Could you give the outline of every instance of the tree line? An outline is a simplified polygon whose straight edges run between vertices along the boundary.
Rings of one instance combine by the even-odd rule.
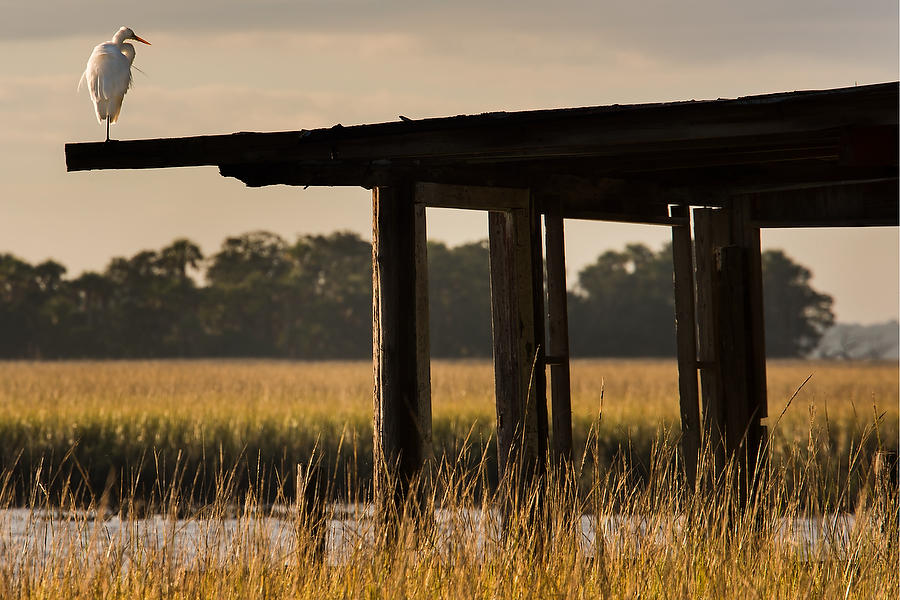
[[[227,238],[217,253],[205,258],[197,244],[182,238],[163,248],[112,259],[103,273],[89,272],[67,279],[65,267],[52,259],[34,266],[10,254],[0,254],[0,358],[124,358],[207,357],[363,358],[371,356],[371,244],[352,232],[300,236],[292,243],[273,233],[258,231]],[[654,251],[642,244],[632,244],[620,251],[607,251],[579,272],[575,288],[569,292],[570,336],[573,356],[671,356],[675,354],[671,246]],[[436,357],[489,357],[491,353],[489,255],[487,240],[453,247],[434,241],[427,243],[432,355]],[[802,356],[814,348],[825,329],[833,323],[832,298],[810,287],[811,272],[776,249],[763,253],[767,353],[771,356]]]

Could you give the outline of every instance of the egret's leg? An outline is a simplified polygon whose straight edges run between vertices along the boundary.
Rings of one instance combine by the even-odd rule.
[[[110,141],[109,134],[110,120],[108,116],[107,117],[106,122],[107,120],[106,137],[106,142]]]

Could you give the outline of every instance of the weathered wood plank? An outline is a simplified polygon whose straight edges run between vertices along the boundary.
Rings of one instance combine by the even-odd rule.
[[[523,383],[520,339],[530,332],[522,321],[516,266],[515,233],[512,222],[512,215],[505,212],[491,212],[488,217],[490,256],[493,350],[495,393],[497,420],[498,470],[501,480],[506,472],[508,463],[515,460],[516,437],[525,434],[520,428],[524,421],[525,399],[527,383]]]
[[[549,140],[566,132],[554,130],[530,141],[520,140],[503,147],[501,141],[509,132],[483,131],[420,132],[416,135],[405,134],[394,144],[389,143],[392,136],[362,136],[358,139],[326,130],[314,138],[298,132],[212,136],[74,144],[66,145],[67,168],[71,171],[95,169],[149,168],[218,165],[222,175],[239,177],[251,185],[291,184],[298,185],[385,185],[384,178],[398,172],[401,177],[430,181],[430,174],[452,173],[455,166],[481,170],[485,177],[496,171],[503,174],[505,165],[513,165],[525,179],[533,172],[566,173],[570,164],[574,174],[615,176],[626,172],[632,180],[638,172],[646,180],[667,186],[690,185],[696,177],[692,170],[707,169],[704,179],[708,184],[733,186],[742,180],[752,188],[766,182],[754,165],[778,165],[797,163],[820,168],[803,171],[801,181],[829,180],[831,170],[838,166],[840,137],[832,134],[823,137],[821,131],[797,132],[792,137],[780,134],[741,136],[689,137],[677,142],[669,140],[597,141],[606,130],[599,131],[588,146],[578,145],[588,140],[560,141],[556,147]],[[439,180],[447,183],[519,186],[518,180],[510,182],[508,173],[505,181],[477,182]],[[490,148],[483,148],[483,138],[492,140]],[[777,180],[784,179],[783,171],[775,169]],[[798,180],[789,172],[789,184]],[[634,122],[629,126],[642,130]],[[832,169],[821,169],[827,163]]]
[[[411,179],[448,184],[528,188],[542,202],[563,199],[563,217],[676,225],[665,213],[667,204],[717,204],[710,198],[760,193],[753,218],[758,226],[790,226],[891,225],[897,223],[897,83],[856,88],[770,95],[730,100],[501,113],[288,132],[256,133],[66,145],[68,170],[217,165],[222,175],[238,177],[249,184],[392,186]],[[468,207],[489,208],[468,200]]]
[[[752,494],[765,456],[765,446],[767,438],[767,429],[761,421],[768,416],[763,287],[763,281],[760,230],[750,221],[751,208],[748,200],[737,198],[730,212],[732,237],[744,251],[743,274],[745,281],[745,301],[747,305],[744,327],[747,335],[748,403],[740,425],[746,429],[745,483],[748,487],[746,498]]]
[[[698,363],[700,372],[703,430],[705,434],[700,442],[710,449],[714,472],[719,472],[725,467],[724,416],[724,410],[719,368],[718,327],[717,305],[714,285],[715,249],[729,244],[729,223],[722,211],[710,209],[695,209],[693,213],[696,269],[696,310],[698,334]]]
[[[723,402],[723,425],[726,451],[729,460],[737,460],[736,483],[741,506],[745,505],[748,497],[748,481],[753,475],[756,459],[754,444],[755,432],[754,421],[758,424],[758,418],[750,409],[754,401],[752,358],[750,354],[752,332],[747,328],[750,305],[746,266],[748,249],[739,246],[724,246],[715,249],[716,267],[714,277],[718,321],[719,369]]]
[[[246,133],[195,137],[76,143],[66,144],[67,171],[101,169],[138,169],[195,166],[272,165],[289,173],[290,165],[299,164],[328,173],[330,167],[403,168],[408,165],[439,166],[450,161],[489,165],[512,161],[552,161],[599,157],[613,170],[629,170],[643,165],[646,170],[657,170],[662,163],[670,169],[725,166],[735,164],[837,159],[840,138],[799,130],[791,138],[773,129],[768,135],[738,131],[729,136],[729,123],[723,123],[705,136],[682,135],[675,141],[650,137],[645,129],[629,119],[611,137],[609,129],[589,131],[603,124],[541,123],[538,128],[545,134],[503,126],[500,130],[487,124],[487,131],[449,130],[371,136],[360,127],[357,136],[349,136],[345,131],[317,130],[315,138],[302,132]]]
[[[364,162],[330,161],[313,164],[275,163],[219,166],[221,175],[237,177],[250,186],[279,184],[298,185],[359,185],[364,187],[389,186],[392,182],[410,179],[454,186],[529,188],[542,204],[561,203],[564,218],[670,225],[683,224],[678,218],[668,216],[667,207],[672,204],[722,206],[720,198],[736,195],[750,196],[753,206],[752,219],[755,225],[765,227],[888,226],[898,224],[898,187],[895,167],[888,173],[856,169],[849,172],[832,162],[818,162],[813,170],[796,163],[743,167],[748,183],[743,185],[736,179],[740,171],[729,171],[727,182],[718,184],[710,176],[710,171],[679,170],[678,178],[665,184],[600,176],[610,166],[609,161],[566,160],[549,163],[516,162],[481,165],[464,162],[452,165],[404,164],[395,161],[377,165]],[[445,203],[446,207],[488,209],[483,203],[459,200]],[[852,176],[867,177],[881,173],[882,179],[853,181]],[[654,173],[641,173],[639,177],[653,177]],[[645,167],[655,165],[660,161],[649,161]]]
[[[570,466],[573,454],[569,354],[569,348],[564,226],[559,204],[555,203],[546,207],[545,223],[548,314],[548,353],[554,360],[550,364],[552,431],[552,454],[556,466]]]
[[[427,466],[433,459],[431,380],[429,310],[426,219],[426,205],[417,198],[414,206],[415,244],[415,269],[414,273],[415,301],[414,318],[416,339],[417,385],[417,392],[419,408],[418,415],[418,429],[422,438],[422,450],[423,464]]]
[[[539,463],[536,470],[538,475],[543,474],[549,454],[549,427],[547,400],[546,364],[545,360],[547,344],[546,339],[545,320],[547,316],[545,305],[544,260],[541,219],[541,215],[535,199],[531,197],[528,209],[512,211],[515,216],[523,220],[523,228],[526,223],[529,228],[529,247],[531,258],[530,268],[531,280],[531,307],[535,341],[529,385],[533,394],[533,402],[537,415],[538,457]]]
[[[421,182],[416,184],[416,198],[427,207],[440,208],[498,211],[528,208],[528,195],[524,194],[522,189],[495,187],[445,184]]]
[[[736,244],[745,249],[744,275],[746,279],[746,299],[748,306],[746,327],[749,333],[749,344],[748,351],[751,363],[752,392],[753,396],[751,409],[756,415],[757,419],[767,417],[767,386],[766,371],[762,260],[760,230],[751,220],[751,205],[746,199],[736,198],[729,214],[731,220],[732,238]]]
[[[684,460],[684,467],[688,488],[693,490],[696,483],[697,466],[701,440],[701,427],[698,388],[696,328],[695,315],[693,251],[690,227],[686,224],[672,227],[673,274],[677,355],[679,379],[679,392],[682,433],[681,443]],[[687,217],[687,209],[683,207],[673,207],[673,214],[683,217]]]
[[[897,226],[900,218],[900,205],[897,200],[900,195],[897,178],[886,180],[762,193],[746,195],[745,200],[751,204],[749,218],[755,227],[815,227],[860,226]]]
[[[425,381],[428,365],[427,336],[427,306],[424,247],[424,209],[416,210],[412,185],[377,189],[373,193],[373,329],[375,493],[378,515],[382,521],[388,522],[402,515],[411,487],[421,473],[429,448],[431,426],[429,382]]]
[[[491,272],[492,324],[495,387],[497,411],[498,467],[501,478],[510,479],[514,489],[523,489],[543,473],[547,441],[546,395],[543,371],[543,305],[535,306],[535,278],[532,218],[527,210],[489,212],[489,228]]]
[[[746,148],[745,161],[756,152],[788,152],[788,156],[812,158],[841,154],[840,132],[863,121],[866,126],[897,125],[897,83],[800,94],[783,94],[727,100],[500,113],[289,132],[259,133],[66,145],[67,168],[71,171],[104,168],[141,168],[281,162],[353,160],[380,161],[402,158],[422,160],[440,158],[495,160],[531,157],[546,158],[587,156],[608,157],[659,151],[676,158],[696,149],[710,149],[709,158],[725,151],[735,154]],[[817,139],[824,143],[821,149],[809,154]]]
[[[736,460],[739,497],[745,503],[750,497],[765,443],[766,432],[761,420],[766,414],[765,344],[763,322],[761,257],[758,228],[749,221],[750,202],[733,200],[730,207],[716,210],[700,209],[694,211],[697,271],[697,310],[699,329],[699,355],[703,393],[704,425],[713,448],[715,474],[722,475],[727,460]]]
[[[616,212],[602,207],[595,209],[573,207],[564,209],[563,218],[570,219],[592,221],[602,221],[663,226],[672,226],[685,224],[682,220],[661,214],[653,215],[626,209]]]
[[[599,210],[607,205],[624,203],[629,214],[662,206],[663,210],[650,216],[666,215],[665,208],[671,204],[719,205],[716,199],[741,194],[785,191],[897,178],[896,162],[893,166],[842,166],[833,147],[828,151],[832,157],[801,160],[796,156],[775,161],[771,156],[736,157],[723,152],[732,144],[731,140],[720,140],[721,148],[698,153],[664,150],[656,154],[624,154],[620,156],[531,158],[516,156],[484,160],[462,157],[427,159],[394,158],[389,160],[363,159],[340,159],[261,162],[219,165],[220,175],[239,178],[250,187],[278,184],[299,185],[351,185],[369,188],[403,180],[413,180],[458,185],[527,188],[535,195],[563,201],[567,211],[582,209]],[[684,165],[674,169],[676,159]]]

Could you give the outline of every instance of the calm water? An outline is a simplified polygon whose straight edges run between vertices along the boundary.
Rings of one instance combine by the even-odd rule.
[[[88,513],[52,513],[22,509],[0,510],[0,561],[22,567],[43,568],[51,559],[84,563],[98,558],[148,556],[181,564],[214,564],[237,559],[264,546],[266,552],[290,562],[296,551],[297,537],[293,521],[286,517],[270,516],[280,511],[269,511],[269,515],[250,515],[234,518],[203,519],[179,519],[156,516],[144,519],[96,518]],[[783,520],[776,535],[776,542],[787,550],[793,549],[801,556],[811,556],[823,551],[849,549],[855,522],[853,514],[840,514],[824,518]],[[335,511],[343,516],[329,520],[325,549],[330,563],[339,564],[372,544],[376,540],[370,507],[340,506]],[[454,512],[438,511],[436,544],[449,550],[455,545],[470,547],[474,540],[477,553],[499,539],[499,517],[495,514],[472,510]],[[602,515],[599,522],[605,545],[615,547],[648,543],[674,543],[682,532],[678,520],[654,519],[652,525],[644,518]],[[594,555],[598,521],[592,516],[582,516],[578,543],[585,556]]]

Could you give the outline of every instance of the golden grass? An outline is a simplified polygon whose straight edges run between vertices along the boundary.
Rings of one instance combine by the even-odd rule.
[[[92,493],[100,494],[110,469],[118,469],[122,478],[152,451],[201,462],[208,455],[222,454],[222,468],[232,467],[241,455],[257,455],[271,464],[279,456],[290,462],[302,461],[316,443],[333,454],[341,443],[353,445],[363,475],[371,470],[372,373],[368,362],[217,361],[0,362],[0,430],[6,443],[0,449],[0,468],[8,470],[23,450],[32,467],[43,458],[59,461],[71,451],[81,468],[92,471]],[[777,423],[776,449],[783,454],[808,445],[809,431],[819,432],[823,453],[845,463],[873,421],[879,423],[868,450],[879,444],[896,448],[898,424],[898,367],[888,363],[812,363],[798,361],[770,363],[768,370],[770,428]],[[620,446],[630,445],[644,461],[655,438],[678,436],[677,368],[672,360],[579,360],[572,363],[574,437],[577,453],[583,452],[588,429],[600,416],[601,462],[608,467]],[[493,435],[494,421],[492,366],[489,361],[435,361],[431,372],[436,451],[456,455],[467,436],[475,446],[474,461]],[[783,417],[779,418],[795,391],[811,373],[814,377],[797,393]]]
[[[687,497],[672,469],[672,447],[664,444],[646,457],[645,485],[634,487],[620,455],[613,470],[598,467],[603,436],[627,444],[677,427],[676,371],[673,361],[597,361],[573,363],[573,411],[585,458],[586,494],[551,494],[544,510],[553,526],[548,540],[527,527],[522,537],[503,538],[491,511],[493,495],[474,495],[492,457],[476,456],[476,468],[466,474],[443,471],[427,506],[445,511],[441,527],[405,522],[395,546],[361,533],[344,544],[341,555],[318,561],[311,527],[283,495],[277,499],[290,510],[277,520],[264,507],[260,481],[251,479],[240,493],[217,479],[212,502],[185,520],[175,519],[185,499],[162,485],[159,508],[169,516],[146,520],[124,510],[131,498],[123,498],[113,522],[102,517],[96,488],[85,513],[71,488],[52,500],[38,477],[25,517],[0,510],[0,598],[460,598],[805,597],[892,598],[898,591],[897,490],[881,488],[870,508],[859,512],[843,543],[817,543],[784,534],[783,527],[809,514],[800,493],[826,498],[814,508],[833,512],[836,497],[849,497],[853,477],[864,479],[868,465],[861,459],[852,469],[847,461],[860,446],[897,447],[898,371],[896,364],[817,364],[781,361],[769,365],[770,427],[808,374],[814,373],[777,425],[782,467],[775,466],[759,505],[744,519],[733,519],[730,495]],[[5,453],[0,483],[27,460],[47,458],[71,449],[88,469],[87,460],[148,447],[172,453],[207,452],[210,440],[233,444],[246,455],[287,450],[292,459],[308,451],[317,434],[333,439],[352,429],[363,454],[371,418],[371,367],[364,363],[300,363],[269,361],[164,361],[156,362],[0,363],[0,417]],[[446,447],[461,443],[475,420],[480,435],[490,435],[493,419],[491,366],[486,362],[436,362],[433,368],[433,399],[436,436],[444,436]],[[622,515],[625,525],[600,543],[579,547],[579,515]],[[844,478],[828,473],[840,453]],[[196,454],[194,466],[214,460],[212,452]],[[0,490],[0,506],[13,502],[8,488]],[[13,465],[8,454],[18,445],[24,452]],[[356,513],[355,525],[366,526],[365,516]]]
[[[209,361],[171,361],[0,362],[0,419],[56,419],[73,422],[110,414],[125,420],[152,414],[176,418],[261,420],[272,417],[289,419],[293,416],[358,421],[372,418],[372,371],[369,362]],[[895,422],[898,414],[898,367],[892,363],[814,363],[802,361],[775,361],[768,365],[769,415],[776,418],[798,386],[812,373],[813,377],[793,401],[783,421],[806,425],[810,405],[824,418],[871,421],[873,406]],[[642,424],[676,423],[678,419],[677,374],[675,363],[669,360],[577,360],[572,363],[573,414],[580,419],[595,419],[601,407],[600,394],[603,388],[603,422]],[[494,421],[492,365],[489,361],[435,361],[431,370],[434,420],[464,416]]]

